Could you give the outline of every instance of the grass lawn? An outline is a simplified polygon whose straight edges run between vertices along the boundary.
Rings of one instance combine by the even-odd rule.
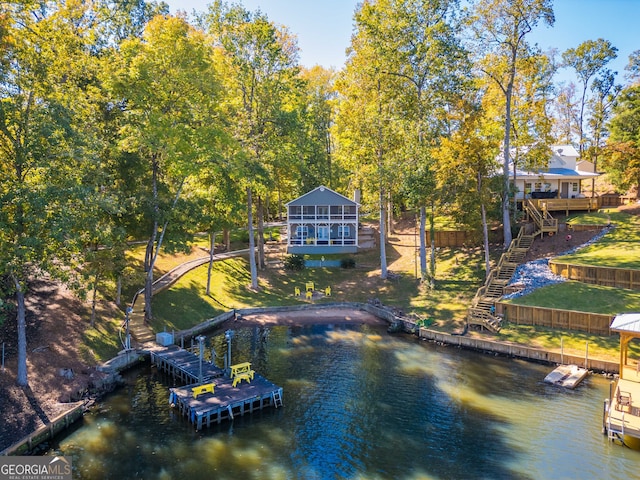
[[[477,289],[482,283],[484,274],[481,249],[437,249],[436,286],[433,290],[416,279],[418,261],[413,228],[402,233],[390,234],[387,255],[388,270],[393,273],[386,281],[380,278],[379,251],[375,249],[355,255],[356,269],[310,268],[299,271],[284,270],[279,264],[285,257],[284,253],[272,254],[267,258],[268,268],[259,272],[259,288],[257,292],[251,291],[248,259],[241,257],[214,263],[210,295],[205,294],[208,265],[197,268],[183,277],[170,289],[154,296],[154,313],[156,317],[152,325],[155,331],[185,329],[234,308],[332,302],[364,302],[375,297],[384,303],[433,320],[431,328],[447,332],[459,330],[465,321],[466,312]],[[567,218],[567,222],[579,224],[607,224],[611,222],[617,226],[595,244],[561,259],[575,263],[640,268],[640,217],[609,210],[610,211],[576,215]],[[527,296],[511,300],[515,303],[608,314],[640,310],[640,292],[588,285],[577,282],[566,282],[540,289]],[[617,361],[619,336],[603,337],[577,332],[507,324],[494,338],[559,351],[561,338],[566,353],[581,355],[588,341],[590,356]],[[156,277],[184,261],[203,255],[207,240],[203,236],[189,254],[160,255],[156,267]],[[317,297],[311,301],[293,295],[296,285],[303,291],[307,281],[314,281],[317,291],[332,286],[332,297]],[[144,244],[132,249],[130,260],[140,268],[144,252]],[[242,248],[242,232],[234,236],[238,248]],[[131,292],[143,284],[132,281]],[[632,344],[632,352],[640,354]]]
[[[407,240],[395,236],[387,251],[389,278],[384,280],[380,278],[378,251],[374,250],[355,254],[356,268],[307,268],[300,271],[284,270],[279,266],[267,268],[259,273],[259,290],[255,292],[248,288],[251,282],[247,257],[241,257],[217,262],[213,265],[210,295],[206,296],[207,264],[189,272],[168,290],[155,295],[153,307],[155,317],[152,327],[155,331],[185,329],[234,308],[343,302],[364,302],[376,298],[382,302],[435,320],[434,327],[443,329],[459,328],[464,321],[467,308],[482,278],[482,272],[478,268],[481,258],[479,249],[469,249],[465,251],[442,249],[438,251],[436,289],[432,290],[415,278],[415,257],[408,258],[401,251]],[[297,285],[303,292],[306,282],[315,282],[316,289],[321,291],[330,285],[332,289],[331,297],[317,296],[312,300],[294,296],[294,290]],[[266,259],[270,265],[283,257],[276,255]]]
[[[623,312],[640,310],[640,291],[586,284],[574,281],[567,282],[549,285],[538,289],[528,295],[504,301],[511,304],[588,312],[609,315],[613,315]]]
[[[608,216],[615,227],[610,231],[599,241],[572,254],[556,258],[560,262],[582,265],[602,266],[619,268],[640,269],[640,216],[614,211],[608,211],[598,214]],[[595,218],[595,214],[591,214],[588,218]]]

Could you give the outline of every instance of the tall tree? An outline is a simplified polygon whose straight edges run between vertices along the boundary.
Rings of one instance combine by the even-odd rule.
[[[490,54],[494,59],[486,64],[484,73],[497,83],[504,96],[504,132],[502,149],[503,159],[502,171],[503,175],[502,210],[504,237],[504,249],[508,248],[512,240],[510,199],[511,189],[509,177],[509,169],[511,148],[513,92],[519,58],[529,55],[529,47],[524,38],[542,21],[551,27],[555,21],[551,0],[478,0],[471,19],[477,45],[476,50],[481,54]]]
[[[616,105],[613,110],[613,115],[609,125],[610,131],[610,136],[607,147],[607,154],[603,158],[603,167],[610,176],[614,184],[626,191],[635,190],[638,198],[640,199],[640,85],[636,84],[624,89],[620,94]]]
[[[203,33],[193,28],[182,18],[157,16],[147,25],[142,38],[134,38],[123,42],[118,60],[114,65],[112,88],[114,99],[118,99],[124,114],[120,138],[121,150],[145,163],[144,178],[145,189],[138,192],[141,202],[146,198],[147,206],[140,202],[143,219],[141,223],[148,236],[144,265],[145,275],[145,319],[152,319],[152,291],[154,265],[170,225],[175,235],[189,226],[179,222],[170,223],[180,204],[180,196],[187,180],[198,171],[204,161],[218,146],[220,123],[218,107],[219,87],[211,48]]]
[[[11,279],[17,305],[18,359],[17,383],[23,386],[28,385],[25,310],[28,280],[35,275],[46,272],[67,282],[74,280],[75,267],[83,246],[75,212],[82,209],[91,198],[91,191],[81,183],[93,155],[90,137],[91,121],[83,112],[89,92],[96,87],[92,57],[89,52],[92,32],[86,5],[76,2],[21,3],[5,4],[0,20],[0,196],[0,274]]]
[[[499,166],[498,159],[500,140],[500,123],[486,116],[478,100],[470,101],[470,98],[462,100],[451,109],[450,115],[455,126],[452,134],[442,139],[441,144],[433,153],[437,160],[437,181],[450,193],[452,208],[450,213],[462,223],[474,229],[480,224],[482,230],[485,262],[485,273],[488,277],[490,270],[488,214],[491,210],[497,194],[494,172]]]
[[[223,48],[227,69],[225,76],[227,89],[231,96],[227,106],[230,117],[235,119],[232,134],[244,149],[247,159],[245,175],[247,198],[247,216],[250,222],[252,218],[252,197],[258,192],[258,205],[262,206],[262,199],[272,186],[269,173],[272,169],[270,163],[276,156],[278,135],[286,126],[288,117],[284,107],[285,99],[292,89],[299,70],[297,64],[297,46],[294,39],[284,27],[277,28],[261,11],[251,13],[238,4],[228,5],[220,0],[216,0],[210,7],[203,21],[215,42]],[[253,224],[249,223],[251,287],[257,289],[258,283],[253,233]],[[264,266],[264,255],[262,238],[263,232],[258,230],[259,263]],[[258,208],[258,226],[262,225],[262,208]]]
[[[582,43],[575,48],[570,48],[562,54],[564,65],[574,68],[581,83],[582,89],[581,97],[579,107],[579,117],[578,121],[579,135],[579,151],[581,156],[587,148],[585,134],[585,108],[587,105],[587,94],[591,80],[603,70],[606,64],[617,57],[617,49],[608,41],[601,38],[597,40],[588,40]]]
[[[454,13],[459,2],[452,0],[443,0],[426,2],[414,0],[383,0],[373,3],[365,2],[356,14],[357,33],[352,40],[353,52],[346,69],[363,69],[373,80],[372,84],[378,93],[372,100],[378,103],[376,119],[380,147],[376,156],[379,171],[384,171],[384,164],[406,165],[399,168],[387,168],[387,175],[380,184],[380,218],[381,232],[385,227],[385,212],[392,185],[399,185],[402,171],[416,171],[429,162],[428,146],[438,137],[444,110],[454,91],[459,86],[461,73],[465,67],[465,54],[456,35],[456,19]],[[405,154],[410,151],[416,156],[408,161],[391,152],[385,152],[388,147],[382,136],[383,129],[396,135],[402,130],[405,142],[409,142],[415,147],[404,149]],[[417,207],[424,210],[429,192],[424,192]],[[422,265],[426,254],[424,242],[421,246]],[[421,269],[424,278],[426,269]]]

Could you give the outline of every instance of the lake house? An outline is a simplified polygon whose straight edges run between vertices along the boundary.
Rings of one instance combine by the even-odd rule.
[[[356,253],[358,249],[358,230],[359,204],[355,201],[348,198],[324,186],[319,186],[313,190],[287,203],[287,252],[291,254],[315,254]]]
[[[516,169],[514,181],[513,165],[510,169],[511,181],[515,183],[516,191],[516,199],[520,202],[526,199],[581,199],[586,197],[583,191],[583,181],[588,180],[588,187],[591,188],[591,180],[599,176],[599,173],[593,171],[593,165],[586,162],[578,162],[579,154],[573,146],[569,145],[551,146],[552,154],[547,168],[536,171],[528,171]]]

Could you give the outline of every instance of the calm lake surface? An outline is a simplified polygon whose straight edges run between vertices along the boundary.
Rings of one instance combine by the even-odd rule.
[[[593,374],[575,390],[566,390],[542,383],[552,367],[430,344],[407,335],[388,335],[385,326],[324,326],[251,328],[236,330],[232,345],[232,362],[251,361],[256,371],[284,389],[284,408],[264,410],[199,432],[168,406],[168,390],[173,380],[146,366],[126,374],[126,386],[107,398],[71,432],[57,440],[48,454],[60,453],[73,458],[74,478],[94,479],[517,479],[636,479],[640,470],[640,453],[611,443],[601,432],[603,400],[608,396],[609,380]],[[223,331],[208,338],[207,345],[218,353],[217,363],[221,365],[226,346]]]

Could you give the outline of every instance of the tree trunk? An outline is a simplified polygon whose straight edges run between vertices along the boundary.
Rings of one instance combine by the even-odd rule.
[[[488,229],[486,217],[486,211],[484,203],[481,203],[481,212],[483,231],[483,240],[485,263],[485,278],[489,277],[490,271],[490,255],[489,248]]]
[[[433,199],[431,202],[430,228],[431,245],[430,254],[430,276],[429,274],[430,282],[430,288],[435,288],[436,266],[436,258],[435,251],[436,253],[435,238],[435,207]]]
[[[210,234],[209,262],[207,276],[206,295],[209,296],[210,294],[210,288],[212,273],[213,264],[215,251],[215,243],[216,233],[212,230]]]
[[[385,220],[386,216],[385,207],[386,202],[385,201],[384,189],[381,186],[379,195],[380,219],[379,232],[380,250],[381,272],[381,278],[386,279],[388,275],[387,269],[386,248],[386,237]]]
[[[92,328],[95,326],[96,314],[97,294],[98,284],[100,277],[99,273],[96,273],[94,281],[94,286],[92,294],[92,304],[90,320],[90,325]]]
[[[17,315],[18,354],[17,377],[17,385],[24,387],[28,386],[27,363],[27,352],[26,329],[26,310],[24,293],[19,280],[13,275],[11,275],[16,289]]]
[[[264,270],[266,267],[265,257],[264,242],[264,208],[261,195],[259,195],[257,199],[257,230],[258,262],[258,266],[260,270]]]
[[[116,284],[116,293],[115,302],[116,306],[120,307],[121,305],[122,282],[122,276],[120,273],[117,277]]]
[[[231,252],[231,240],[230,231],[228,228],[224,228],[223,231],[223,242],[225,246],[225,251],[229,252],[230,250]]]
[[[256,264],[255,251],[255,241],[254,237],[253,224],[251,188],[247,186],[247,206],[248,222],[249,244],[249,255],[251,279],[251,288],[254,290],[258,290],[257,270]]]
[[[421,283],[425,281],[427,277],[427,270],[426,247],[426,210],[424,206],[420,206],[420,275]]]

